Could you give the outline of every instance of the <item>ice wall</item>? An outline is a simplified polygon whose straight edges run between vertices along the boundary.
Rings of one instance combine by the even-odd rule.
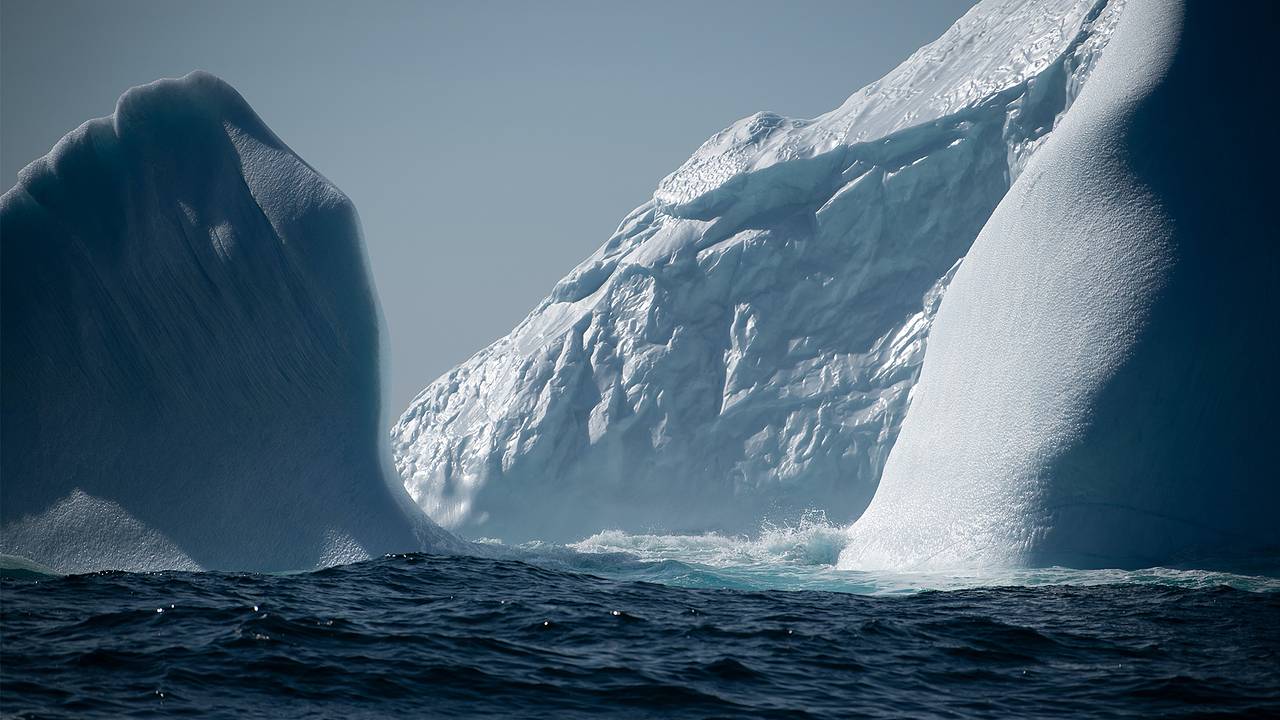
[[[1280,266],[1273,215],[1277,153],[1272,130],[1267,74],[1280,13],[1274,3],[1209,4],[1131,0],[1089,86],[995,211],[953,280],[938,313],[911,407],[873,503],[853,528],[840,565],[855,568],[997,565],[1143,566],[1188,563],[1202,566],[1280,554],[1280,494],[1274,444],[1280,434],[1277,317],[1280,312]]]
[[[0,552],[27,557],[59,571],[186,569],[284,570],[309,568],[395,551],[456,548],[456,544],[422,515],[391,477],[385,437],[379,428],[378,317],[354,208],[345,196],[281,143],[231,87],[207,73],[132,88],[121,98],[112,117],[88,121],[23,171],[16,186],[0,199],[3,395],[0,501]]]
[[[1096,0],[987,1],[974,8],[943,36],[827,115],[804,121],[759,112],[711,138],[628,217],[602,247],[565,278],[515,330],[424,389],[392,432],[397,465],[411,494],[435,520],[462,533],[514,539],[575,540],[602,529],[752,532],[766,519],[787,522],[814,508],[843,521],[855,519],[870,500],[914,384],[933,312],[949,275],[1015,177],[1073,100],[1106,42],[1121,3]]]

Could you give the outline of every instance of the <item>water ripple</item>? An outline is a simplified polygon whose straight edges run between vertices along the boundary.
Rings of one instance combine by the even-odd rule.
[[[1083,572],[1074,584],[1042,584],[904,593],[895,580],[861,578],[887,594],[707,587],[680,587],[635,579],[699,574],[706,585],[723,569],[681,562],[647,563],[630,558],[612,568],[590,557],[598,576],[547,564],[509,560],[403,555],[306,574],[108,573],[66,577],[1,577],[3,670],[0,674],[0,715],[19,717],[105,717],[194,714],[211,717],[366,717],[396,715],[553,718],[744,717],[751,718],[1093,716],[1280,715],[1280,594],[1263,582],[1253,589],[1194,582],[1172,573],[1114,574],[1112,584]],[[1040,577],[1070,580],[1068,571],[1039,571]]]

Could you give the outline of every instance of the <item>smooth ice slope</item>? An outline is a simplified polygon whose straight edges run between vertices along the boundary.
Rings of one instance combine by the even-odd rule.
[[[105,569],[302,569],[397,551],[452,548],[455,544],[417,510],[399,486],[390,487],[379,426],[378,318],[354,208],[345,196],[288,149],[227,84],[203,72],[132,89],[121,97],[113,116],[87,122],[22,172],[18,184],[0,199],[3,343],[0,549],[66,572]]]
[[[1267,77],[1280,16],[1274,3],[1220,5],[1131,0],[1090,85],[999,206],[952,282],[935,322],[916,395],[873,503],[853,528],[840,565],[852,568],[994,565],[1145,566],[1180,563],[1211,564],[1280,552],[1275,441],[1280,434],[1277,324],[1280,305],[1275,218],[1277,147],[1268,119],[1274,115]]]
[[[760,112],[713,136],[626,219],[608,242],[570,274],[515,330],[423,390],[393,432],[397,463],[409,492],[439,523],[467,534],[522,539],[577,540],[601,529],[753,532],[765,518],[784,523],[813,508],[845,521],[858,516],[870,498],[906,407],[934,309],[949,275],[1021,168],[1071,103],[1108,38],[1120,4],[1089,0],[988,1],[973,9],[941,38],[825,116],[803,121]]]

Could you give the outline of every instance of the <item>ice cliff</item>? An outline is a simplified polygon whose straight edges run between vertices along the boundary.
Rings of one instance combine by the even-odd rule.
[[[132,89],[122,96],[112,117],[90,121],[62,139],[50,154],[27,167],[0,201],[3,432],[0,489],[0,552],[33,560],[59,571],[188,569],[301,570],[396,551],[455,548],[457,543],[426,519],[392,478],[385,437],[379,426],[378,315],[354,208],[345,196],[285,146],[232,88],[208,73],[193,74]]]
[[[1073,108],[1001,202],[957,273],[937,314],[913,402],[872,505],[854,526],[840,565],[865,569],[982,565],[1148,566],[1161,564],[1228,565],[1237,560],[1280,557],[1280,484],[1275,461],[1280,385],[1275,366],[1280,354],[1280,259],[1274,220],[1276,145],[1270,125],[1256,118],[1273,116],[1267,76],[1280,11],[1274,3],[1209,4],[1130,0],[1099,67]]]
[[[939,300],[954,269],[1016,177],[1070,107],[1104,48],[1120,12],[1120,0],[987,0],[877,83],[856,92],[837,110],[808,121],[759,112],[712,137],[627,218],[600,249],[570,273],[513,331],[424,389],[392,430],[396,464],[412,497],[439,523],[468,535],[570,541],[606,528],[640,531],[755,531],[764,519],[784,522],[816,508],[835,520],[854,520],[869,503],[905,413]]]

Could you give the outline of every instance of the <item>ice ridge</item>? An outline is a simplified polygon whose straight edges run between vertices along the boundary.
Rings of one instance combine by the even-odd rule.
[[[436,521],[465,535],[572,541],[602,530],[751,533],[765,521],[787,524],[816,509],[834,520],[853,520],[869,503],[909,402],[934,313],[955,267],[1026,162],[1052,131],[1087,80],[1119,16],[1121,2],[988,0],[975,7],[942,37],[826,115],[805,121],[760,112],[713,136],[624,221],[602,247],[570,273],[513,331],[422,390],[392,431],[396,464],[410,494]]]

